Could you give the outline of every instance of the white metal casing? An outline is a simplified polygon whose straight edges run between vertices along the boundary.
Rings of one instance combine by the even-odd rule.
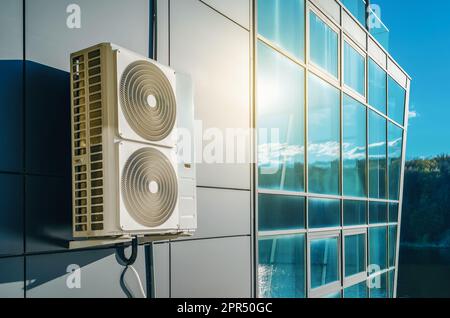
[[[102,44],[71,54],[72,125],[73,171],[73,233],[75,238],[95,238],[128,235],[173,235],[191,233],[197,228],[195,167],[194,160],[194,138],[192,137],[189,145],[191,152],[188,158],[177,156],[176,132],[177,128],[187,129],[193,136],[194,119],[192,82],[189,76],[177,73],[149,59],[109,43]],[[169,79],[177,100],[177,111],[176,126],[169,136],[160,142],[151,142],[147,141],[134,132],[122,114],[118,89],[122,72],[127,64],[133,61],[146,61],[158,66]],[[155,227],[146,227],[139,224],[128,212],[123,201],[123,195],[121,187],[122,170],[126,161],[134,151],[144,148],[155,148],[167,157],[177,175],[178,193],[176,206],[171,216],[162,225]],[[102,138],[103,174],[102,184],[103,220],[100,228],[93,228],[91,219],[95,212],[91,192],[93,186],[91,170],[90,123],[88,114],[91,106],[90,78],[91,70],[87,65],[91,65],[90,52],[100,51],[101,69]],[[78,114],[81,106],[86,110],[86,126],[87,154],[81,155],[75,151],[80,132],[75,129],[80,126]],[[85,184],[86,196],[81,198],[86,205],[79,205],[79,185],[81,181],[77,179],[77,170],[80,166],[84,167],[87,177]],[[84,83],[83,89],[77,88],[80,82]],[[82,206],[83,215],[78,214]]]

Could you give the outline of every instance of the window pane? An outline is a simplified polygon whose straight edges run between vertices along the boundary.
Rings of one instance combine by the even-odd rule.
[[[309,166],[309,192],[322,194],[339,195],[339,170],[340,148],[340,110],[340,94],[338,90],[320,79],[314,75],[309,74],[309,105],[308,109],[309,115],[308,154]]]
[[[365,97],[365,61],[364,57],[349,44],[346,42],[344,42],[344,81],[345,85],[346,85]]]
[[[340,200],[322,199],[314,199],[310,198],[312,199],[308,199],[309,204],[308,209],[308,219],[310,228],[316,228],[339,227],[340,225]]]
[[[389,204],[389,223],[398,223],[398,216],[399,208],[399,204],[394,203],[390,203],[392,204]]]
[[[345,276],[349,277],[366,271],[365,260],[365,250],[366,242],[364,234],[360,234],[356,235],[351,235],[345,236]]]
[[[387,233],[386,227],[378,227],[374,228],[369,228],[369,261],[370,265],[374,266],[378,266],[380,270],[386,269],[387,265]]]
[[[357,284],[344,289],[344,298],[366,298],[368,297],[367,290],[367,284],[366,282],[362,282],[362,283]]]
[[[400,186],[400,181],[402,158],[403,134],[403,130],[397,126],[391,123],[389,123],[388,131],[389,135],[388,151],[389,173],[389,198],[392,200],[399,200]]]
[[[369,222],[370,224],[374,224],[387,223],[387,203],[381,202],[370,202],[369,205]]]
[[[366,4],[364,0],[344,0],[342,1],[345,6],[357,19],[365,28],[366,26]]]
[[[372,60],[370,58],[369,65],[369,104],[381,112],[386,114],[386,108],[387,104],[386,97],[387,92],[386,91],[386,72],[380,67]]]
[[[305,24],[304,0],[258,0],[258,33],[277,45],[286,50],[299,59],[304,60],[305,34],[304,28]]]
[[[366,107],[352,98],[344,94],[343,119],[343,163],[344,174],[343,179],[344,195],[356,197],[366,197],[366,138]]]
[[[386,119],[371,111],[369,113],[369,194],[371,198],[375,198],[382,199],[386,198],[386,125]]]
[[[304,185],[304,70],[289,60],[260,42],[258,42],[258,111],[259,141],[258,150],[259,188],[290,191],[304,191]]]
[[[313,63],[337,78],[338,76],[338,34],[335,32],[323,21],[314,13],[310,11],[310,58]]]
[[[394,267],[395,265],[396,257],[396,253],[397,233],[397,226],[389,226],[389,267]]]
[[[344,212],[344,226],[348,226],[365,225],[367,224],[366,203],[367,202],[361,201],[344,201],[344,208],[343,206]]]
[[[387,274],[385,273],[383,274],[378,276],[374,278],[370,284],[371,287],[370,292],[370,298],[387,298],[388,294],[387,293]]]
[[[388,93],[389,91],[388,101],[388,105],[389,117],[395,121],[403,126],[404,124],[405,102],[406,93],[405,89],[400,86],[396,81],[389,77],[389,86]]]
[[[311,286],[313,289],[335,282],[339,280],[338,239],[336,236],[335,238],[331,238],[312,240],[310,244],[311,266]]]
[[[305,240],[304,235],[264,238],[259,240],[259,289],[261,297],[268,298],[301,298],[305,297],[305,259],[304,255],[305,251]]]
[[[267,231],[286,230],[301,229],[305,229],[305,198],[296,196],[273,195],[265,194],[258,194],[259,201],[258,206],[259,213],[258,215],[259,231]]]

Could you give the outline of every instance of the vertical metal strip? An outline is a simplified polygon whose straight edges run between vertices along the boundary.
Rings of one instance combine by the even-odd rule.
[[[403,195],[404,187],[405,172],[407,141],[407,135],[409,116],[410,90],[411,81],[408,78],[407,84],[406,99],[405,103],[404,126],[402,152],[402,160],[400,178],[400,191],[399,195],[398,218],[397,234],[396,251],[395,265],[394,284],[394,290],[393,297],[396,298],[397,296],[398,279],[399,259],[400,245],[401,231],[403,208],[403,201],[404,193]]]
[[[22,172],[25,174],[22,176],[23,188],[23,207],[22,211],[23,221],[23,253],[27,254],[26,253],[27,247],[26,243],[27,237],[27,228],[26,223],[27,219],[26,210],[26,196],[27,198],[26,183],[27,179],[25,166],[26,166],[26,108],[26,93],[27,87],[26,82],[27,78],[26,65],[26,0],[22,0],[22,55],[22,108],[22,121],[23,129],[22,131],[23,135],[22,139],[23,145],[23,154]],[[26,298],[27,296],[27,257],[23,255],[23,297]]]
[[[258,182],[257,168],[258,170],[257,159],[257,118],[256,91],[257,41],[256,33],[257,31],[257,22],[256,18],[257,12],[257,0],[253,0],[249,3],[250,7],[250,77],[250,127],[252,131],[250,143],[252,151],[251,152],[251,176],[250,174],[251,198],[250,214],[251,220],[251,238],[252,244],[251,257],[252,297],[257,298],[259,297],[259,287],[258,270],[259,264],[258,253],[259,249],[258,244],[258,196],[257,192]]]

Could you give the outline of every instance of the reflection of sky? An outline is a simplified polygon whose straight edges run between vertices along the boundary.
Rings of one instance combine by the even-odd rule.
[[[258,146],[258,160],[261,165],[279,165],[288,162],[303,162],[304,150],[304,146],[292,145],[285,143],[265,143]],[[339,158],[339,151],[340,143],[333,141],[321,143],[314,143],[308,146],[308,158],[311,163],[322,162],[328,162],[333,161]],[[365,147],[361,147],[351,143],[343,143],[343,152],[344,160],[363,160],[367,157]],[[377,142],[369,145],[371,159],[381,159],[386,157],[386,142]],[[402,139],[401,137],[388,143],[390,157],[395,158],[400,157],[402,149]]]

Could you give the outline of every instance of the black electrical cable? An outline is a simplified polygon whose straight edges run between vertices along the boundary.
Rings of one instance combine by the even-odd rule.
[[[136,261],[138,254],[138,238],[136,237],[135,236],[132,240],[131,244],[132,250],[130,257],[128,259],[125,255],[125,253],[122,254],[121,257],[124,262],[126,266],[130,266],[134,264]]]

